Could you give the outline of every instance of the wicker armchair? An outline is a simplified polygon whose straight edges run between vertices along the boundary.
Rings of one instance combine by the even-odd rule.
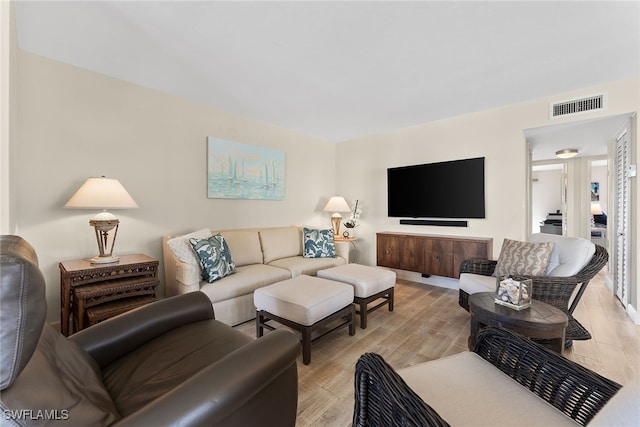
[[[555,306],[567,314],[569,321],[565,335],[569,347],[572,340],[587,340],[591,338],[589,331],[573,317],[573,313],[590,280],[605,266],[608,260],[608,254],[605,248],[596,245],[595,253],[589,262],[574,276],[566,277],[544,276],[514,276],[515,280],[532,279],[533,291],[533,298]],[[497,261],[474,259],[462,261],[460,272],[477,274],[489,276],[493,274]],[[461,289],[459,295],[459,305],[469,312],[468,299],[468,294]],[[572,301],[571,298],[576,287],[580,287]]]
[[[622,386],[513,332],[502,328],[486,328],[479,335],[474,352],[521,385],[582,426],[586,425]],[[423,401],[389,365],[378,354],[368,353],[361,356],[356,365],[355,382],[355,401],[353,421],[353,427],[372,426],[446,426],[450,425],[433,408]],[[487,393],[491,393],[492,384],[487,384]],[[490,412],[497,408],[485,408]],[[459,411],[465,411],[463,404]],[[460,396],[461,403],[465,397]],[[517,408],[524,411],[528,408]],[[468,415],[473,420],[473,414]]]

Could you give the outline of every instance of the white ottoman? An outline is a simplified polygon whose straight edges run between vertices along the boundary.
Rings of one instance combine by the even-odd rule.
[[[317,276],[319,277],[349,284],[353,286],[355,295],[354,302],[360,306],[357,312],[360,316],[360,325],[362,329],[366,329],[367,325],[367,314],[387,304],[389,308],[389,311],[393,311],[394,297],[394,288],[396,280],[396,274],[392,271],[376,267],[366,266],[358,264],[348,264],[318,271]],[[369,303],[381,298],[385,299],[371,308],[367,308]]]
[[[353,287],[344,283],[305,275],[293,278],[276,283],[254,290],[254,302],[256,309],[256,337],[262,337],[265,328],[275,330],[273,326],[267,324],[268,320],[273,320],[300,332],[303,350],[303,364],[309,364],[311,360],[311,342],[316,339],[343,326],[349,325],[349,335],[355,335],[355,310],[353,305],[354,297]],[[312,333],[319,328],[337,320],[343,321],[336,326],[312,339]]]

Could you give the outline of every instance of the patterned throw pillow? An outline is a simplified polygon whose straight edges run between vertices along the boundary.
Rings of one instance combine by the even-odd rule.
[[[331,229],[320,230],[303,227],[303,258],[335,258],[336,256],[333,232]]]
[[[236,269],[228,246],[223,236],[219,233],[209,238],[203,239],[198,239],[192,238],[189,240],[200,262],[205,280],[211,283],[228,275],[235,273]]]
[[[508,275],[537,276],[544,276],[554,245],[552,242],[535,243],[516,241],[508,239],[504,239],[499,258],[494,272],[495,276]]]

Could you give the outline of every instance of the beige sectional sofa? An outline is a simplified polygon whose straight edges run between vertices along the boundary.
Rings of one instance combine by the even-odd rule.
[[[180,236],[164,236],[162,240],[166,287],[166,297],[199,290],[205,293],[212,301],[216,319],[231,325],[236,325],[255,318],[255,309],[253,301],[253,291],[258,288],[303,274],[316,275],[317,271],[347,263],[349,258],[349,245],[341,242],[335,242],[336,250],[336,258],[303,258],[303,240],[302,227],[294,226],[225,230],[219,231],[206,229]],[[202,279],[199,263],[193,254],[189,255],[189,237],[202,238],[221,233],[229,247],[237,272],[211,283]]]

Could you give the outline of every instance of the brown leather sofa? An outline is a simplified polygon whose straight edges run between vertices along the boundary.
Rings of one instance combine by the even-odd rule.
[[[45,282],[37,264],[37,255],[29,243],[17,236],[0,236],[0,410],[0,425],[62,425],[87,426],[110,425],[163,426],[171,425],[190,426],[294,426],[297,412],[297,360],[300,344],[294,333],[278,330],[256,340],[216,320],[209,297],[198,291],[156,302],[95,325],[67,338],[46,323]]]

